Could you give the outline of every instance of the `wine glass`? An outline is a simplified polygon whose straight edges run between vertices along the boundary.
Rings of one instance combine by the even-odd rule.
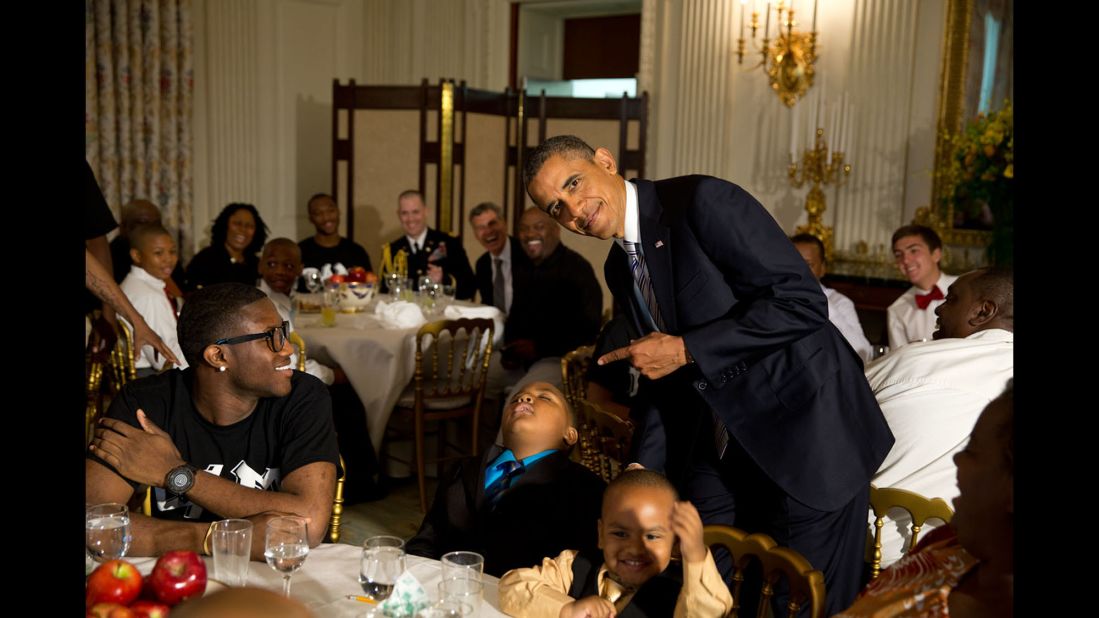
[[[301,275],[303,278],[307,290],[311,293],[315,293],[320,292],[323,287],[323,281],[317,268],[304,268]]]
[[[405,554],[403,548],[404,540],[393,536],[375,536],[367,539],[363,545],[359,581],[365,595],[375,601],[382,602],[390,596],[398,578],[405,569]]]
[[[129,513],[126,505],[114,503],[108,503],[86,507],[86,547],[89,554],[98,562],[103,562],[124,557],[130,546],[132,538]]]
[[[293,516],[283,516],[272,519],[267,523],[264,555],[268,565],[275,570],[283,574],[284,584],[283,590],[286,597],[290,597],[290,586],[292,574],[302,567],[309,551],[307,524],[304,518]]]

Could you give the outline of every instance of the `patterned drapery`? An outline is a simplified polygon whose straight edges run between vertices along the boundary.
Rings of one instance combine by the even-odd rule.
[[[176,237],[182,262],[192,256],[192,224],[193,193],[192,182],[193,45],[191,0],[86,0],[86,158],[93,169],[105,198],[117,215],[121,206],[135,198],[147,198],[160,208],[163,223]]]

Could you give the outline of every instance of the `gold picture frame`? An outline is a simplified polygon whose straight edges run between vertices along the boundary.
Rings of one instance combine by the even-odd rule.
[[[954,188],[950,181],[949,167],[953,153],[950,137],[962,131],[966,117],[966,101],[971,89],[980,87],[980,83],[972,83],[969,68],[971,37],[977,30],[974,24],[975,9],[979,0],[948,0],[947,4],[937,124],[934,171],[931,204],[917,210],[915,221],[937,229],[945,244],[966,247],[986,248],[993,238],[990,230],[963,229],[955,228],[954,202],[949,198]]]

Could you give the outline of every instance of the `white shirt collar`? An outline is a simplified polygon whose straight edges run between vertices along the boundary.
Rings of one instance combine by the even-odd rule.
[[[269,297],[276,305],[276,307],[281,307],[289,310],[293,304],[290,296],[274,290],[268,285],[264,279],[260,278],[257,287]]]
[[[625,181],[626,197],[626,202],[624,228],[624,240],[640,244],[641,240],[639,226],[639,203],[636,186],[629,181]],[[615,242],[625,249],[621,239],[616,238]]]
[[[493,255],[489,253],[491,259],[494,260],[499,259],[505,264],[510,265],[511,260],[510,241],[510,236],[505,236],[505,243],[500,255]]]
[[[413,237],[406,235],[406,239],[408,239],[412,247],[418,247],[422,249],[425,241],[428,229],[426,226],[421,233],[417,237]]]
[[[157,289],[166,289],[166,284],[164,281],[160,280],[138,265],[135,264],[131,266],[131,273],[139,280]]]

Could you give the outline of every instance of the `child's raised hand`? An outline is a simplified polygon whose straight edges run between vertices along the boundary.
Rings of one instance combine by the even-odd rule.
[[[680,501],[675,503],[672,513],[671,522],[672,528],[679,541],[682,558],[687,562],[696,563],[702,562],[705,558],[707,550],[703,540],[703,526],[699,515],[695,507],[688,501]]]
[[[588,596],[563,606],[559,614],[559,618],[614,618],[616,611],[614,605],[609,601],[597,596]]]

